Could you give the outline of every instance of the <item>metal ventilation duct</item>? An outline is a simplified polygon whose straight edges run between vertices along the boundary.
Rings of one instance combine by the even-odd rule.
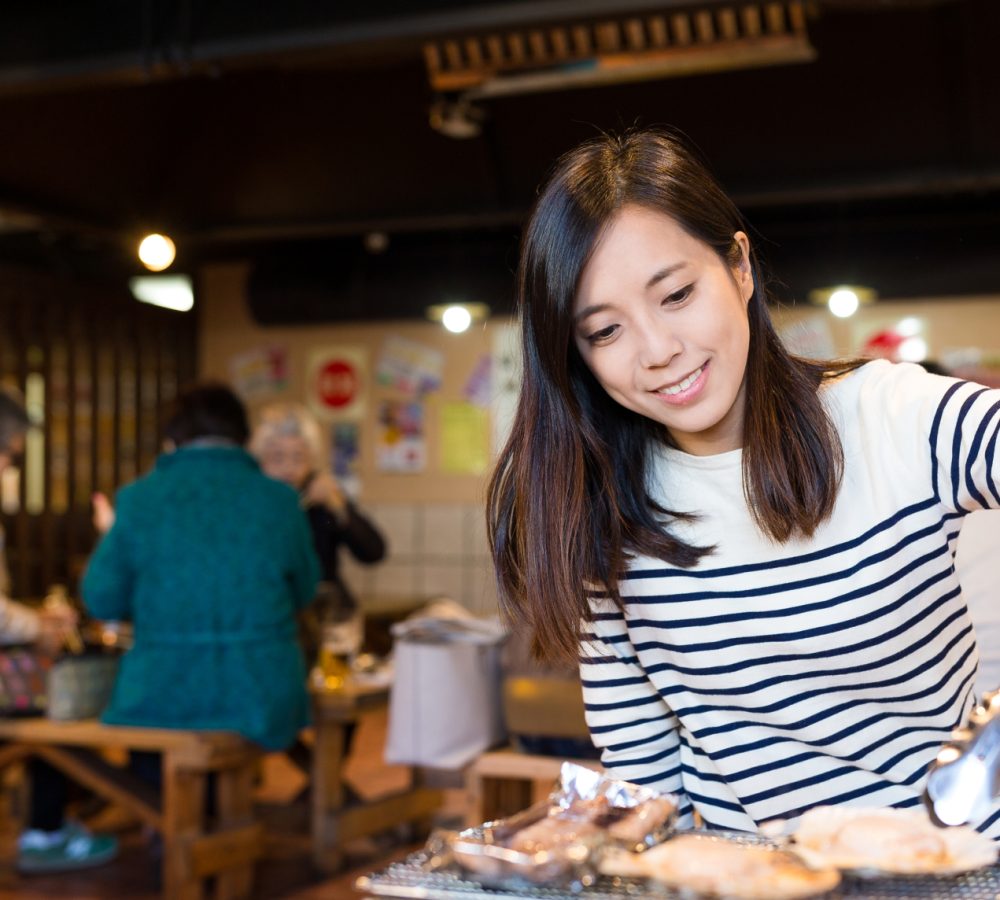
[[[430,41],[423,46],[430,87],[441,93],[461,93],[467,99],[545,91],[813,60],[816,55],[807,35],[807,4],[799,0],[761,2],[704,6],[685,10],[671,9],[553,25],[497,30]]]

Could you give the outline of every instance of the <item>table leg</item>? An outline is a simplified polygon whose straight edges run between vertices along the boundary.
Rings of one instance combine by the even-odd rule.
[[[345,793],[342,777],[345,753],[345,741],[346,723],[320,720],[316,722],[312,769],[312,832],[314,864],[323,872],[334,872],[343,865],[343,854],[339,847],[336,823],[336,813],[344,807]]]

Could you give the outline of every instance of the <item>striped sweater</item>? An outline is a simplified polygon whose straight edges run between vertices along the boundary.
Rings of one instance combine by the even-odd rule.
[[[687,822],[694,807],[710,827],[750,830],[771,819],[793,819],[815,804],[910,807],[919,804],[927,766],[969,708],[977,662],[975,637],[953,564],[955,541],[966,511],[1000,504],[1000,467],[996,455],[1000,409],[1000,391],[927,374],[918,366],[878,361],[826,385],[823,396],[844,443],[845,473],[833,514],[810,538],[776,545],[755,527],[744,499],[740,451],[698,458],[670,448],[656,449],[650,466],[651,494],[668,509],[697,513],[697,520],[672,526],[686,541],[717,548],[692,569],[675,568],[653,558],[635,557],[621,583],[624,615],[605,598],[594,598],[582,645],[581,670],[589,728],[606,767],[618,777],[680,794]],[[980,827],[1000,836],[1000,809]]]

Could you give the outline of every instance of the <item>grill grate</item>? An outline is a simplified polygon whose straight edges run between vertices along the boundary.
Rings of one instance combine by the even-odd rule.
[[[381,871],[359,878],[354,885],[356,889],[366,894],[414,900],[624,900],[691,900],[690,893],[683,894],[662,886],[654,887],[637,880],[601,878],[593,885],[575,892],[556,888],[519,887],[513,890],[492,889],[447,871],[427,872],[424,867],[429,855],[426,851],[419,851]],[[816,900],[839,900],[844,897],[868,900],[1000,900],[1000,865],[972,873],[944,878],[920,877],[861,879],[847,876],[837,890]],[[729,838],[744,843],[761,843],[760,839],[752,836],[728,834]]]

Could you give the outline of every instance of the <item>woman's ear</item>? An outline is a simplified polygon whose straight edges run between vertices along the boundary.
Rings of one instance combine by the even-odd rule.
[[[752,268],[750,257],[750,246],[749,239],[745,232],[739,231],[734,234],[734,242],[738,245],[740,253],[739,259],[733,269],[733,273],[741,292],[745,304],[749,303],[754,291],[754,284]]]

